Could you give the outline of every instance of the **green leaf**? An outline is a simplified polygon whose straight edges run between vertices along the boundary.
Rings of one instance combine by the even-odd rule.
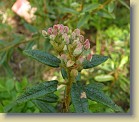
[[[48,102],[52,103],[57,102],[58,98],[58,96],[54,94],[50,93],[52,94],[48,94],[41,98],[36,99],[44,102]]]
[[[81,73],[79,71],[78,74],[76,78],[75,77],[76,81],[81,81]]]
[[[77,24],[77,28],[81,28],[84,24],[88,22],[90,16],[88,15],[84,15],[86,16],[82,16],[78,22]]]
[[[26,29],[33,33],[37,32],[37,29],[33,26],[30,24],[25,23],[24,25]]]
[[[11,91],[14,87],[14,81],[11,79],[10,79],[6,81],[6,87],[8,91]]]
[[[2,62],[5,62],[7,58],[7,52],[5,51],[1,53],[0,56],[0,65],[4,63]]]
[[[128,4],[122,0],[119,0],[120,3],[128,9],[130,10],[130,8]]]
[[[24,55],[25,53],[28,57],[29,56],[34,59],[46,65],[53,67],[59,67],[60,62],[61,63],[60,59],[59,59],[53,55],[50,54],[42,51],[36,50],[24,50]]]
[[[95,76],[94,79],[99,82],[105,82],[114,80],[114,77],[111,75],[97,75],[99,76]]]
[[[65,69],[63,68],[61,68],[61,72],[63,79],[67,79],[67,73]]]
[[[108,58],[108,56],[104,56],[95,54],[95,56],[94,54],[91,60],[92,61],[85,60],[83,63],[83,68],[86,69],[94,67],[101,64],[101,63],[105,62]]]
[[[33,103],[44,113],[56,113],[56,111],[54,107],[48,103],[38,100],[33,100]]]
[[[13,102],[9,104],[4,107],[4,112],[7,113],[8,112],[18,104],[14,101],[15,102]]]
[[[115,19],[115,17],[114,13],[109,13],[106,11],[99,11],[97,12],[98,16],[99,16],[110,19]]]
[[[76,112],[79,113],[85,113],[89,112],[88,103],[88,99],[87,101],[85,90],[83,88],[82,84],[79,82],[75,83],[73,83],[71,90],[71,97],[72,103],[74,107]]]
[[[27,89],[21,96],[20,95],[16,101],[18,103],[22,103],[32,99],[36,99],[37,98],[48,94],[53,92],[57,90],[57,87],[58,81],[54,80],[53,81],[49,81],[43,82],[35,86],[32,86],[34,87]]]
[[[15,84],[16,91],[21,92],[22,88],[21,83],[17,81]]]
[[[0,102],[0,113],[3,113],[4,112],[2,104]]]
[[[59,9],[62,11],[60,12],[66,13],[77,14],[79,13],[75,10],[70,8],[63,7],[59,7]]]
[[[91,100],[102,103],[103,104],[111,108],[116,111],[121,111],[121,109],[112,101],[110,97],[106,96],[102,90],[102,85],[99,85],[95,83],[93,84],[91,84],[87,85],[85,89],[86,89],[86,94],[88,99],[89,98]]]
[[[123,56],[125,57],[122,57],[119,67],[119,68],[123,68],[123,67],[128,61],[128,56]]]
[[[115,7],[115,4],[113,0],[109,5],[108,3],[108,12],[111,13],[112,13]]]
[[[91,4],[84,7],[83,12],[89,12],[94,10],[98,8],[100,4],[96,3],[92,4]]]

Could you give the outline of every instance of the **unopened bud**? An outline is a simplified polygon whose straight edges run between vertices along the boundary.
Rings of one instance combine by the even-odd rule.
[[[82,44],[84,41],[84,36],[82,35],[79,36],[79,40]]]
[[[74,31],[78,37],[80,34],[80,30],[78,28],[74,30]]]
[[[70,59],[67,63],[67,67],[69,67],[73,66],[75,62],[71,60]]]
[[[57,43],[51,40],[50,42],[51,44],[54,48],[55,49],[57,49],[58,45]]]
[[[52,32],[53,29],[52,28],[48,28],[47,32],[49,36],[50,34],[51,36]]]
[[[78,43],[76,48],[75,49],[73,53],[74,56],[77,56],[81,54],[83,46],[81,43]]]
[[[67,60],[67,55],[66,54],[62,54],[60,57],[60,59],[64,61],[66,64]]]
[[[44,30],[42,30],[42,34],[44,37],[48,36],[48,33]]]
[[[84,48],[87,49],[85,50],[90,49],[90,43],[88,39],[86,39],[84,43]]]
[[[84,57],[82,56],[80,56],[77,61],[78,63],[82,64],[84,60]]]
[[[74,69],[72,69],[70,73],[70,76],[73,77],[74,77],[78,76],[78,70]]]
[[[50,40],[54,40],[55,39],[55,35],[50,35]]]
[[[69,28],[66,26],[64,26],[64,32],[67,33],[69,32]]]
[[[90,55],[86,55],[88,56],[86,57],[88,61],[91,61],[92,57],[92,54],[88,54]]]

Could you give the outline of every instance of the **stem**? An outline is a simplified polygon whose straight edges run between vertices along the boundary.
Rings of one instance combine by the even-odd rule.
[[[70,75],[70,71],[72,70],[68,70],[68,83],[66,87],[66,89],[64,101],[63,112],[69,112],[69,107],[71,99],[70,94],[71,89],[73,80],[74,80]]]

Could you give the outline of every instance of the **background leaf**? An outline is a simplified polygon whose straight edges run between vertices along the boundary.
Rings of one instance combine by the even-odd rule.
[[[103,75],[98,75],[94,77],[95,80],[99,82],[105,82],[114,80],[114,77],[111,75],[105,75],[101,74]]]

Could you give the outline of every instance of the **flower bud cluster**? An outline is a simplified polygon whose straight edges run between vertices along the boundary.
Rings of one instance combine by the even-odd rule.
[[[57,24],[52,27],[48,28],[48,30],[47,31],[43,30],[42,33],[44,37],[49,37],[51,43],[53,47],[58,53],[63,65],[68,68],[74,69],[78,70],[78,71],[82,69],[82,64],[85,59],[90,61],[92,57],[91,53],[90,52],[90,43],[88,39],[85,40],[83,34],[82,36],[79,29],[76,29],[72,32],[68,27],[61,24]],[[74,70],[72,71],[76,72]],[[71,74],[73,74],[72,72]]]

